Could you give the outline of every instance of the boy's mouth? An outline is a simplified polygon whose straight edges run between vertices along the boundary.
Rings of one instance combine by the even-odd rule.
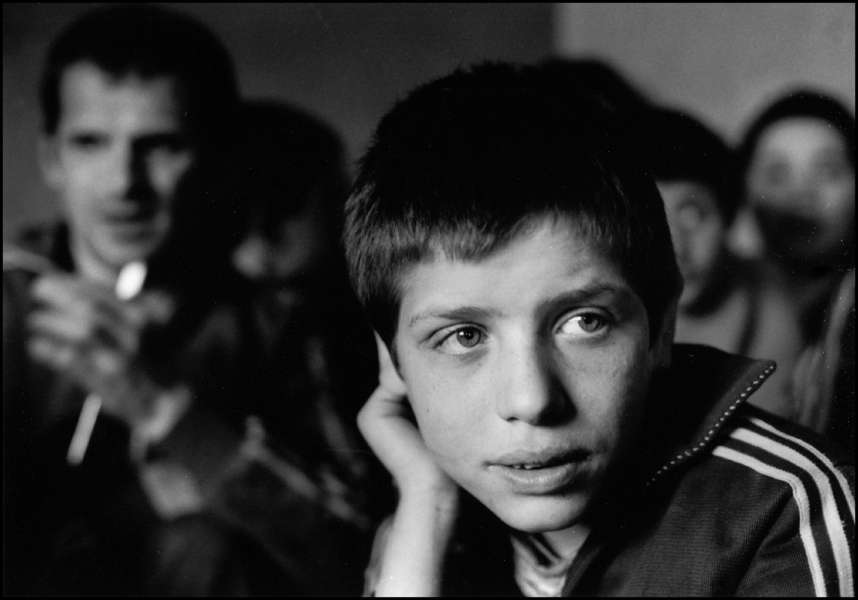
[[[515,493],[533,495],[550,494],[566,488],[580,478],[590,453],[585,450],[574,450],[560,453],[550,452],[534,453],[518,452],[507,455],[495,462],[488,465],[489,471],[496,473],[508,484]]]
[[[554,450],[531,452],[533,451],[516,451],[502,456],[489,464],[514,468],[530,469],[545,468],[568,462],[579,462],[586,459],[591,453],[585,449],[577,448],[570,450]]]

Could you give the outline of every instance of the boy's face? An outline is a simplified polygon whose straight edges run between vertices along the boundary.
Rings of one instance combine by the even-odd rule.
[[[709,188],[695,181],[687,180],[666,180],[657,182],[658,188],[663,199],[673,240],[677,261],[684,280],[684,287],[679,302],[680,310],[692,306],[711,283],[718,261],[725,249],[726,227],[714,194]]]
[[[75,251],[102,265],[118,268],[128,262],[146,259],[163,244],[171,229],[173,209],[181,183],[196,164],[197,154],[181,121],[182,107],[177,81],[167,76],[144,79],[132,75],[117,80],[93,64],[84,62],[70,66],[63,74],[60,87],[61,114],[56,132],[43,140],[41,159],[47,182],[58,192],[70,223]]]
[[[850,161],[845,140],[828,122],[811,117],[794,117],[775,122],[760,136],[746,180],[748,198],[754,208],[766,242],[772,252],[791,261],[819,264],[838,259],[855,240],[855,165]]]
[[[395,344],[400,371],[424,441],[444,471],[513,528],[530,532],[559,530],[580,521],[636,440],[652,371],[661,356],[661,341],[651,347],[647,311],[616,265],[563,220],[544,219],[479,261],[434,260],[421,262],[405,272],[401,281],[403,294]]]

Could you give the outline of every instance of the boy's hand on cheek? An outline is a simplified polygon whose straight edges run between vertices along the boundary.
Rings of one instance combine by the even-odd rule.
[[[359,414],[358,423],[361,432],[376,455],[392,475],[401,495],[385,542],[379,549],[381,559],[374,573],[368,580],[368,594],[376,596],[418,596],[427,597],[440,595],[444,562],[458,511],[458,486],[437,464],[424,442],[415,422],[406,394],[406,386],[397,373],[386,346],[376,334],[380,369],[379,385]]]
[[[414,420],[413,414],[406,396],[406,386],[399,376],[386,346],[376,333],[379,364],[379,385],[359,413],[358,424],[361,432],[376,455],[393,477],[402,498],[407,498],[412,495],[426,499],[428,494],[447,501],[454,500],[457,495],[457,485],[439,467],[425,444]]]

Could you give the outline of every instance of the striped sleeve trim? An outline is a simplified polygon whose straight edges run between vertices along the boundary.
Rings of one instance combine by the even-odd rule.
[[[804,441],[789,435],[757,418],[746,419],[730,434],[730,438],[722,445],[715,448],[712,454],[747,467],[763,475],[789,484],[799,513],[799,534],[806,554],[816,596],[838,595],[854,596],[853,556],[854,552],[852,535],[847,535],[847,530],[854,533],[854,497],[844,477],[824,455]]]

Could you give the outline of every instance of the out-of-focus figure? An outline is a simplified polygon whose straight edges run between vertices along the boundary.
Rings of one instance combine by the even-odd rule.
[[[246,232],[231,257],[235,267],[254,283],[269,372],[288,408],[278,426],[308,468],[333,475],[357,497],[362,497],[366,519],[385,510],[384,485],[372,479],[384,473],[371,457],[355,426],[356,413],[376,383],[377,363],[373,336],[350,286],[339,241],[344,204],[350,188],[342,141],[333,129],[311,114],[279,100],[248,100],[243,105],[239,131],[233,151],[231,192],[249,214]]]
[[[765,328],[767,339],[758,353],[778,360],[779,382],[792,400],[792,406],[772,407],[854,449],[855,295],[855,139],[854,116],[838,101],[818,91],[800,90],[784,95],[761,112],[748,128],[739,149],[740,173],[745,195],[763,235],[766,292],[759,317],[772,323]]]
[[[732,255],[726,244],[727,233],[738,208],[739,195],[735,185],[735,167],[731,151],[719,136],[697,119],[682,111],[666,108],[653,108],[639,118],[638,129],[640,144],[647,149],[642,155],[655,178],[665,204],[678,263],[684,279],[684,288],[679,300],[675,341],[708,344],[729,352],[746,355],[753,352],[759,316],[759,279],[752,266]]]
[[[250,221],[246,234],[232,256],[235,266],[255,283],[272,318],[286,314],[291,305],[314,293],[314,288],[338,276],[333,271],[339,261],[339,222],[349,186],[349,179],[341,140],[331,128],[309,114],[285,103],[271,100],[255,100],[244,103],[234,166],[236,193],[249,211]]]
[[[350,181],[341,139],[332,128],[307,112],[283,102],[268,100],[253,100],[244,104],[233,166],[235,194],[250,214],[248,229],[232,255],[233,264],[255,284],[260,306],[260,319],[275,360],[281,345],[292,346],[302,335],[315,340],[325,357],[327,385],[337,398],[338,408],[350,421],[369,392],[374,389],[377,369],[374,339],[350,286],[340,243],[343,208],[348,195]]]
[[[4,592],[14,595],[270,595],[350,593],[359,590],[363,561],[356,544],[364,527],[357,499],[350,497],[335,474],[308,469],[280,425],[289,419],[290,399],[271,381],[256,317],[252,285],[231,267],[230,254],[243,230],[240,204],[225,192],[239,102],[231,58],[212,32],[191,18],[160,7],[112,6],[84,14],[59,36],[49,52],[40,93],[44,119],[39,155],[47,184],[57,193],[64,215],[62,224],[30,229],[13,248],[4,248],[3,291]]]

